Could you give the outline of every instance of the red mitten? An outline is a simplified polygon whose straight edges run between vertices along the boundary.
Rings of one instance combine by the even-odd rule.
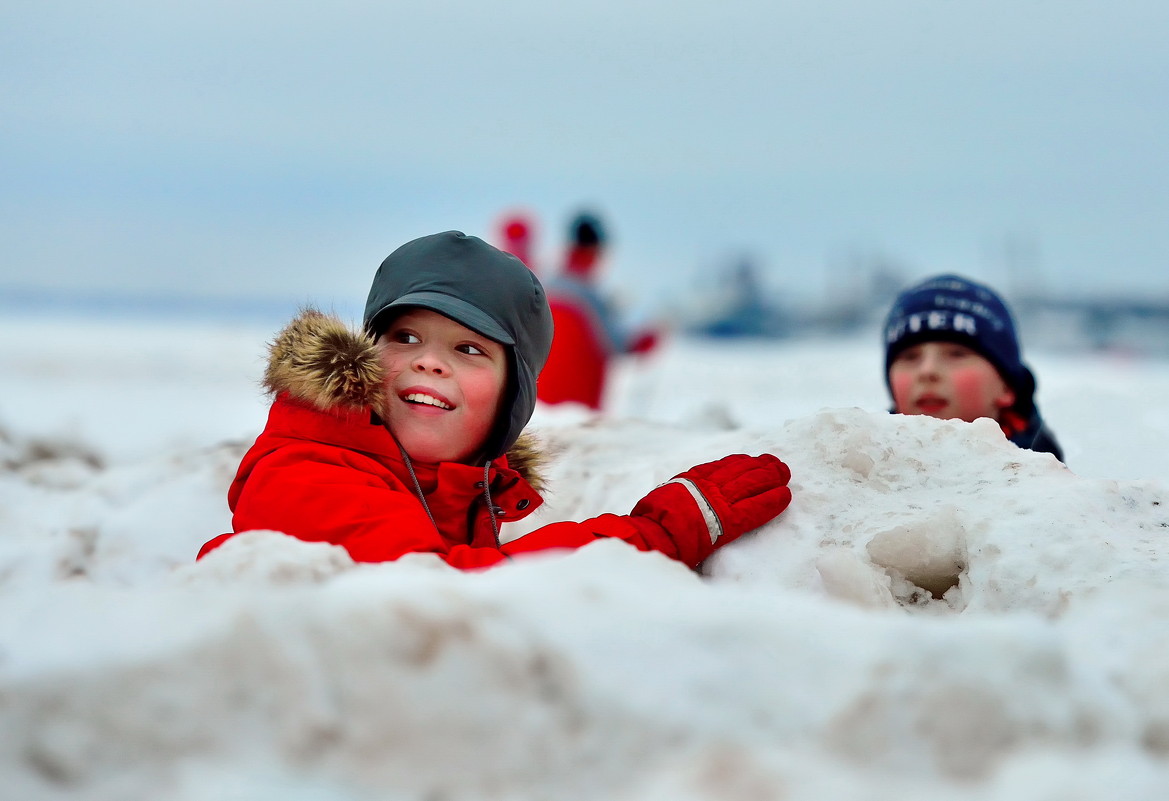
[[[706,501],[717,518],[721,531],[711,531],[712,541],[721,546],[775,518],[789,505],[792,496],[787,484],[790,479],[790,471],[786,464],[772,454],[766,453],[754,457],[743,454],[734,454],[713,462],[698,465],[676,476],[673,481],[690,483]]]
[[[654,330],[648,330],[640,333],[632,339],[628,347],[628,352],[634,354],[648,354],[655,350],[659,343],[660,335],[658,331]]]
[[[625,538],[644,550],[658,550],[693,567],[705,560],[714,550],[771,520],[787,507],[792,495],[787,485],[790,475],[787,466],[773,455],[766,454],[756,457],[736,454],[717,461],[696,466],[653,490],[640,500],[626,519],[636,529],[636,535]]]

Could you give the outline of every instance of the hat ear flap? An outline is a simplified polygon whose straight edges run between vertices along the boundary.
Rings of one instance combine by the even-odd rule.
[[[499,414],[485,447],[487,458],[493,460],[506,453],[513,446],[534,413],[536,404],[536,377],[526,362],[513,346],[507,346],[508,359],[507,376]]]

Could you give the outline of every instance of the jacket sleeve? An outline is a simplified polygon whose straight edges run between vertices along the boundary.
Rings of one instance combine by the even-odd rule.
[[[454,567],[481,569],[507,558],[499,549],[449,544],[435,528],[418,499],[409,491],[391,486],[378,474],[380,468],[374,461],[348,450],[336,461],[323,458],[315,447],[285,446],[259,459],[241,484],[232,504],[234,533],[263,529],[280,531],[306,541],[328,542],[344,547],[356,562],[390,561],[412,552],[435,553]],[[234,535],[223,535],[207,543],[200,552],[200,557]]]
[[[508,556],[556,548],[576,548],[603,538],[620,539],[643,551],[657,551],[694,569],[715,550],[714,540],[702,512],[692,494],[680,484],[665,484],[637,504],[629,515],[606,514],[579,522],[563,522],[546,525],[501,547]]]
[[[693,568],[714,551],[713,539],[693,495],[679,484],[665,484],[640,501],[629,515],[604,514],[581,522],[563,522],[546,525],[499,548],[449,544],[435,528],[419,501],[407,489],[391,486],[379,475],[377,463],[349,450],[337,461],[323,458],[316,446],[286,446],[260,457],[232,495],[233,531],[276,530],[306,541],[328,542],[344,547],[356,562],[392,561],[410,552],[435,553],[454,567],[465,569],[487,568],[514,555],[554,549],[573,549],[603,538],[620,539],[643,551],[658,551]],[[199,553],[200,558],[235,535],[227,534],[209,541]]]

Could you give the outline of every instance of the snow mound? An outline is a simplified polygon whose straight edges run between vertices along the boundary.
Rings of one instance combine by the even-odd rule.
[[[836,409],[767,429],[601,420],[548,422],[539,432],[553,459],[549,502],[526,525],[628,510],[650,488],[693,464],[734,452],[774,452],[792,467],[793,504],[779,519],[722,549],[697,576],[672,560],[602,541],[572,553],[533,555],[481,573],[463,573],[426,554],[378,565],[355,565],[341,549],[262,531],[238,537],[196,564],[191,560],[201,542],[227,529],[221,498],[240,447],[234,444],[102,468],[69,482],[41,486],[17,469],[3,473],[0,489],[13,501],[0,542],[0,776],[10,797],[25,799],[506,799],[900,798],[944,792],[949,799],[1148,799],[1169,787],[1169,663],[1168,490],[1163,484],[1082,479],[1050,457],[1017,450],[993,427]]]

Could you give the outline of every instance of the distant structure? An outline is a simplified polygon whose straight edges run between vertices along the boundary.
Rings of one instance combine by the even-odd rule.
[[[829,273],[830,292],[821,304],[802,303],[795,304],[767,290],[755,261],[741,255],[719,274],[715,287],[704,286],[696,290],[686,316],[685,330],[698,336],[724,338],[780,338],[821,334],[840,334],[863,330],[882,314],[904,282],[900,272],[891,261],[881,258],[851,258]]]
[[[826,290],[822,301],[793,303],[767,287],[757,263],[747,256],[737,256],[719,271],[703,271],[708,279],[683,298],[679,312],[682,330],[695,336],[718,338],[777,338],[843,334],[866,330],[874,326],[915,270],[884,253],[857,251],[831,260],[822,268]],[[1009,235],[1002,247],[990,252],[1010,280],[1009,302],[1019,313],[1028,341],[1042,346],[1077,350],[1090,349],[1169,356],[1169,284],[1144,293],[1094,292],[1068,293],[1062,284],[1058,292],[1045,287],[1040,277],[1038,243],[1025,232]]]
[[[1036,338],[1046,344],[1065,347],[1071,345],[1098,350],[1123,350],[1164,355],[1169,352],[1169,293],[1160,293],[1141,297],[1114,295],[1055,296],[1043,294],[1029,294],[1016,299],[1015,304],[1031,321],[1029,330],[1036,330]]]
[[[1081,348],[1163,355],[1169,353],[1169,285],[1143,292],[1106,292],[1083,290],[1077,294],[1067,292],[1065,282],[1060,282],[1060,291],[1047,289],[1041,275],[1038,240],[1032,232],[1023,231],[1010,233],[1003,242],[1000,257],[1003,268],[1014,284],[1013,303],[1027,322],[1028,336],[1051,347],[1064,348]]]
[[[769,338],[785,336],[789,333],[790,320],[782,308],[768,298],[762,285],[754,261],[747,257],[741,257],[725,270],[720,279],[707,317],[696,322],[692,327],[693,332],[705,336],[721,338],[760,337]]]

